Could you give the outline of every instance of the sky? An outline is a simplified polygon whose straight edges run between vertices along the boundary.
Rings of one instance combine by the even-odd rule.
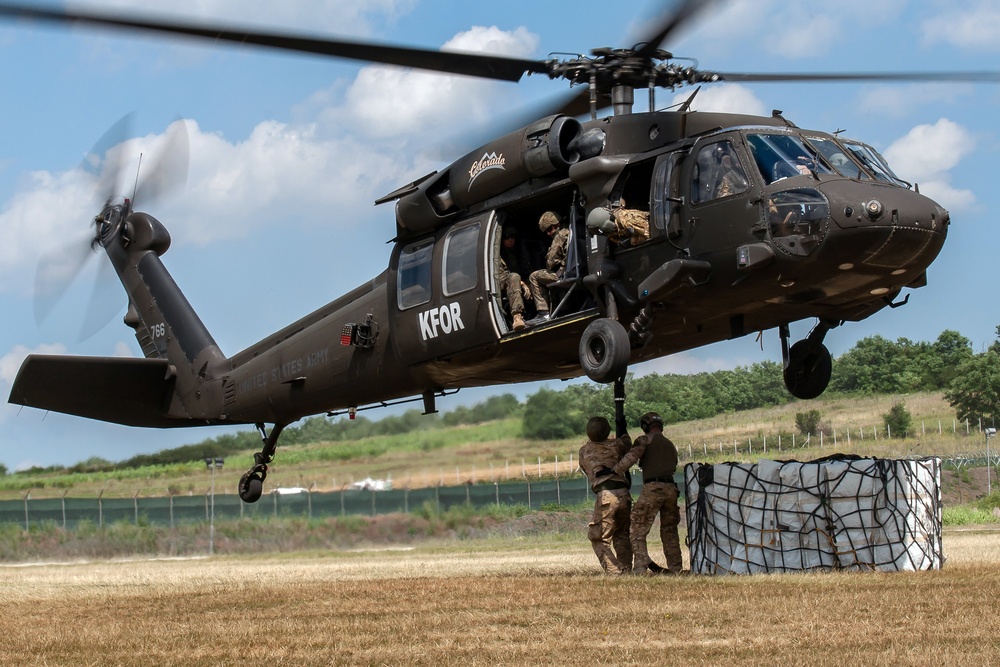
[[[387,264],[395,229],[393,205],[373,206],[375,199],[461,155],[441,148],[468,140],[468,128],[481,128],[470,149],[493,138],[484,127],[564,92],[566,84],[532,75],[515,85],[257,49],[103,30],[0,21],[0,396],[6,399],[20,363],[30,353],[142,356],[130,329],[122,324],[125,292],[99,270],[98,256],[54,305],[39,297],[34,280],[40,261],[78,247],[100,205],[84,159],[109,128],[129,114],[134,128],[122,150],[130,182],[142,164],[153,164],[169,125],[183,121],[189,138],[190,162],[186,187],[160,200],[136,203],[164,223],[173,238],[164,262],[226,354],[231,355],[380,273]],[[996,338],[1000,239],[994,212],[1000,210],[998,84],[898,84],[850,83],[717,84],[701,89],[694,108],[769,115],[774,108],[803,128],[845,132],[880,149],[899,175],[949,209],[953,220],[947,244],[928,272],[929,286],[912,291],[909,304],[833,330],[825,340],[835,357],[869,335],[933,342],[944,329],[958,330],[980,351]],[[846,72],[1000,70],[1000,8],[993,1],[896,0],[819,3],[802,0],[732,0],[713,4],[662,46],[680,57],[695,58],[701,69],[735,72]],[[607,2],[540,3],[515,0],[493,3],[416,0],[298,0],[292,4],[256,0],[173,0],[170,16],[192,21],[544,59],[551,53],[586,53],[595,47],[628,47],[670,2],[624,2],[611,11]],[[95,456],[115,461],[220,435],[224,428],[165,430],[130,428],[1,403],[0,408],[0,462],[10,469],[75,463]],[[781,359],[777,332],[769,331],[634,366],[635,373],[695,373]],[[437,402],[442,411],[509,391],[523,398],[544,385],[530,384],[460,392]],[[95,283],[99,309],[113,313],[108,324],[90,336],[81,335]],[[70,6],[139,11],[147,4],[140,0],[95,0]],[[661,107],[691,92],[659,92]],[[808,334],[812,321],[792,325],[793,340]],[[646,95],[637,93],[637,110],[644,110]]]

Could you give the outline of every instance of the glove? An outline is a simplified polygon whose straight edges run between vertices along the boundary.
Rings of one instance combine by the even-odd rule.
[[[529,287],[526,283],[522,282],[521,285],[521,290],[524,298],[529,300],[533,299],[531,291]]]
[[[600,478],[600,477],[609,476],[614,474],[614,470],[611,468],[605,466],[600,468],[595,471],[595,477]]]

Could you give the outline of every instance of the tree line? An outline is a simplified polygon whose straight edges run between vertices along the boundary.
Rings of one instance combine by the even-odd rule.
[[[968,338],[953,330],[944,330],[934,342],[915,342],[903,337],[893,341],[877,335],[864,338],[835,361],[827,393],[858,396],[940,390],[955,409],[957,418],[994,426],[1000,413],[1000,326],[996,326],[997,339],[984,351],[975,353]],[[611,386],[577,382],[559,390],[541,388],[522,403],[512,394],[495,395],[471,407],[460,406],[444,414],[424,415],[416,409],[374,420],[358,415],[354,420],[314,416],[284,430],[281,437],[282,447],[322,442],[339,442],[518,417],[522,419],[524,437],[532,439],[560,439],[579,436],[589,416],[604,415],[613,421],[614,404]],[[630,427],[637,427],[642,414],[656,410],[667,424],[715,416],[721,413],[777,406],[793,400],[783,385],[781,364],[768,361],[734,369],[688,375],[669,374],[629,375],[626,380],[626,418]],[[88,472],[185,463],[260,448],[260,436],[255,430],[212,437],[198,443],[137,456],[115,463],[96,457],[67,468],[59,466],[43,469]]]

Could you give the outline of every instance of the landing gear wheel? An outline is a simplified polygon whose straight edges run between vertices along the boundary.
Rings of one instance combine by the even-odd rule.
[[[251,470],[246,473],[241,477],[238,488],[239,495],[242,501],[248,503],[254,503],[261,497],[263,486],[263,479],[258,472]]]
[[[631,348],[628,333],[620,322],[607,318],[600,318],[588,325],[581,338],[579,346],[579,355],[581,367],[591,380],[601,383],[611,383],[625,375],[630,358]]]
[[[813,343],[805,339],[797,342],[790,348],[788,364],[782,373],[786,387],[793,396],[800,399],[812,399],[818,397],[827,387],[832,374],[832,357],[828,349],[821,343]]]

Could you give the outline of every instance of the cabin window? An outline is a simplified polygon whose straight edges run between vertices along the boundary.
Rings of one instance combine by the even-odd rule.
[[[477,251],[480,227],[480,223],[473,224],[451,232],[445,239],[443,272],[444,278],[444,295],[449,296],[474,288],[478,284],[477,261]]]
[[[397,298],[399,310],[403,310],[426,303],[431,299],[431,280],[434,239],[430,238],[407,246],[401,251],[397,273]]]
[[[735,195],[745,192],[749,185],[748,179],[731,142],[727,140],[706,145],[699,150],[692,174],[691,193],[691,202],[697,204]]]

